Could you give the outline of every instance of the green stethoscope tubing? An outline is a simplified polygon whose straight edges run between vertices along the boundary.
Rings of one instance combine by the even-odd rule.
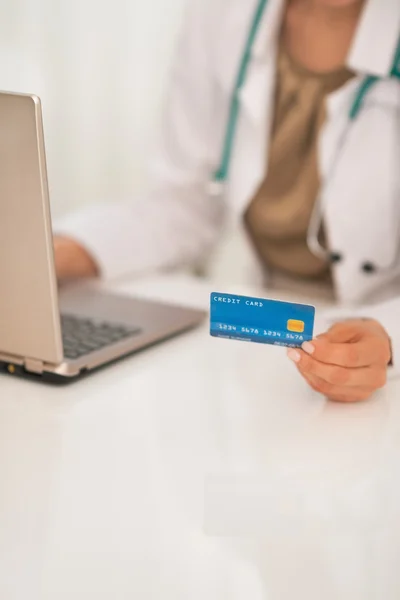
[[[260,0],[258,4],[253,18],[238,72],[231,101],[227,125],[223,145],[220,164],[214,175],[214,181],[217,183],[224,183],[228,180],[230,167],[240,110],[240,92],[245,82],[252,56],[252,51],[255,40],[266,9],[268,4],[268,0]],[[355,121],[363,107],[365,99],[372,88],[379,80],[378,76],[367,75],[364,79],[359,87],[349,114],[349,122]],[[400,78],[400,40],[395,57],[391,76]]]
[[[230,165],[236,131],[240,109],[240,100],[239,95],[246,78],[251,59],[252,49],[269,0],[260,0],[255,12],[240,65],[234,89],[229,114],[220,167],[216,171],[214,179],[218,182],[225,182],[228,178]]]

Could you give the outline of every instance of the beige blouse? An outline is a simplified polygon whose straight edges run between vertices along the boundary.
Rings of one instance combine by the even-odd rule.
[[[330,271],[328,263],[314,256],[307,247],[306,238],[309,222],[320,184],[317,157],[318,136],[325,117],[325,100],[327,95],[344,85],[353,75],[348,69],[344,68],[338,71],[326,74],[317,74],[309,71],[295,63],[282,46],[278,58],[276,102],[269,156],[268,172],[249,208],[245,216],[245,223],[254,244],[263,262],[272,270],[299,277],[311,279],[329,279]]]

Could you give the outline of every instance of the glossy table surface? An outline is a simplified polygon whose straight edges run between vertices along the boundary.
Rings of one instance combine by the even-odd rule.
[[[351,407],[330,403],[307,388],[281,349],[209,338],[206,323],[199,329],[142,353],[71,386],[56,388],[3,376],[0,380],[0,599],[5,600],[130,600],[135,597],[144,600],[258,600],[398,600],[400,596],[400,381],[395,381],[369,402]],[[171,276],[120,286],[120,291],[207,307],[210,285],[188,278]]]

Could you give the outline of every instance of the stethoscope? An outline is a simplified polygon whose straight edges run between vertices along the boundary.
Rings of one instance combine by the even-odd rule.
[[[256,8],[237,75],[230,105],[228,119],[219,166],[210,183],[210,190],[215,194],[221,194],[228,180],[240,110],[240,93],[245,82],[252,57],[252,49],[266,9],[268,4],[268,0],[260,0]],[[321,244],[319,239],[323,218],[323,201],[328,183],[336,169],[338,161],[347,138],[351,124],[356,120],[364,105],[367,95],[380,79],[376,76],[368,75],[362,81],[357,91],[348,116],[348,126],[344,132],[338,146],[337,154],[332,162],[329,174],[322,185],[317,199],[315,203],[307,234],[307,243],[310,251],[317,257],[331,263],[339,263],[343,258],[340,253],[327,250]],[[390,76],[400,79],[400,39]],[[368,261],[361,265],[362,271],[367,274],[374,273],[377,269],[372,262]],[[387,270],[391,270],[392,264]]]

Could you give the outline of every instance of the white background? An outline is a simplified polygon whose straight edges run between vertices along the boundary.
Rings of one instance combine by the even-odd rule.
[[[144,172],[153,134],[156,129],[160,105],[167,77],[177,32],[179,28],[186,0],[21,0],[0,0],[0,89],[34,93],[42,97],[53,217],[86,204],[100,200],[123,200],[129,197],[138,197],[144,182]]]

